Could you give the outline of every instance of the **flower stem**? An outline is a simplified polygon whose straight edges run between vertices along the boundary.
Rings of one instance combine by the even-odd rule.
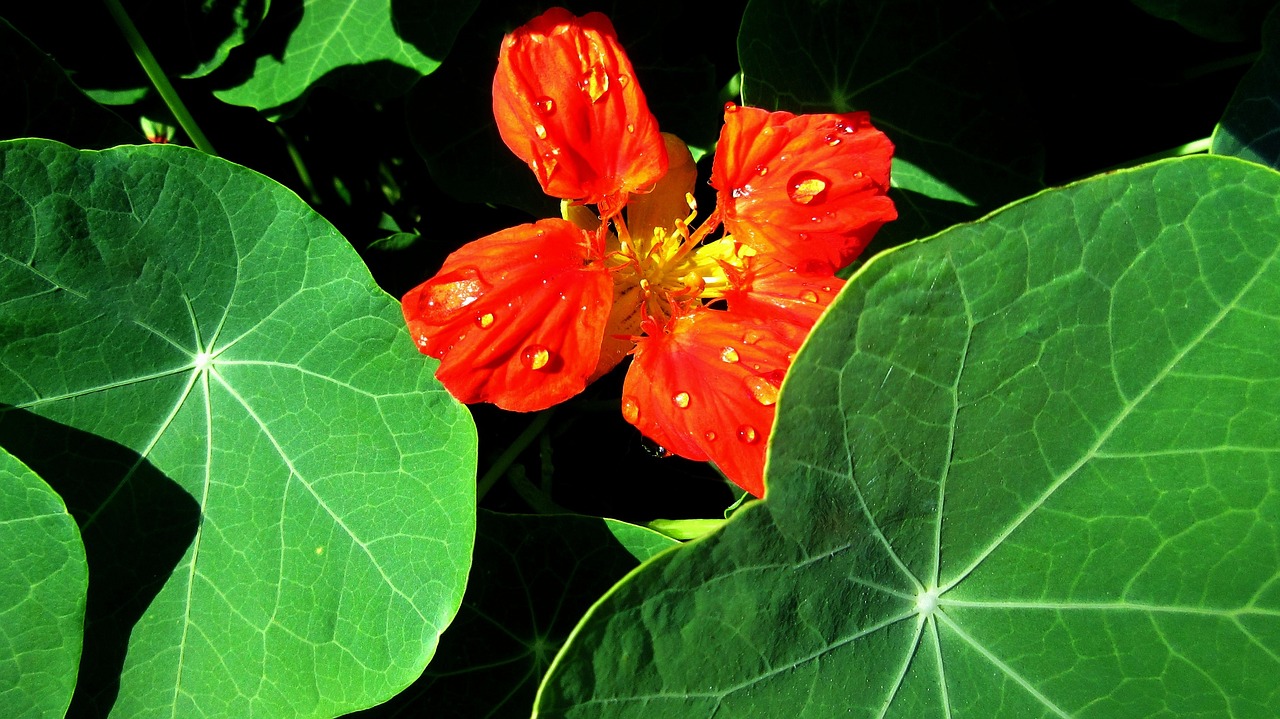
[[[503,476],[514,461],[538,436],[546,426],[555,412],[555,408],[551,408],[538,414],[508,448],[502,452],[477,483],[477,503],[481,500],[498,480]]]
[[[103,0],[106,6],[152,83],[182,128],[192,140],[197,148],[211,155],[218,154],[200,129],[155,59],[151,52],[119,0]]]

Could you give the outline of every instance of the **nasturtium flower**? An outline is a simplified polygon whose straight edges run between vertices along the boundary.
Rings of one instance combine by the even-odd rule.
[[[510,149],[533,170],[544,191],[553,197],[612,207],[623,201],[626,194],[650,189],[666,171],[667,161],[656,123],[610,20],[601,13],[590,13],[578,19],[562,8],[553,8],[506,37],[500,51],[498,68],[493,85],[493,109],[501,137]]]
[[[863,112],[801,115],[728,105],[712,168],[717,205],[696,228],[696,165],[682,140],[660,132],[609,19],[595,12],[580,18],[556,7],[505,37],[493,86],[496,123],[507,146],[531,167],[545,192],[562,200],[562,218],[539,220],[478,239],[449,256],[437,275],[408,293],[402,303],[409,330],[421,351],[440,360],[437,377],[456,398],[526,412],[563,402],[632,354],[620,401],[623,417],[672,454],[714,462],[727,477],[755,496],[764,496],[763,465],[780,386],[802,341],[844,283],[834,273],[859,254],[879,226],[897,216],[887,193],[893,146]]]

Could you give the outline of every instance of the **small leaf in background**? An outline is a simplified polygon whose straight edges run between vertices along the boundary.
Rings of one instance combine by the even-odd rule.
[[[1274,0],[1131,0],[1135,5],[1154,16],[1175,22],[1192,32],[1208,39],[1226,42],[1248,41],[1254,37],[1258,26],[1274,4]]]
[[[927,0],[856,2],[849,0],[797,3],[780,0],[756,0],[746,8],[738,41],[745,104],[798,112],[871,111],[873,123],[895,142],[894,197],[901,217],[879,232],[876,248],[919,237],[970,218],[1039,188],[1041,147],[1018,88],[1020,83],[1005,21],[991,5],[976,0],[942,3]]]
[[[1266,677],[1280,676],[1280,463],[1280,174],[1236,159],[1197,156],[1116,172],[1032,197],[982,220],[879,256],[854,277],[814,331],[784,383],[769,461],[767,498],[742,508],[721,531],[660,556],[618,585],[578,626],[540,690],[536,717],[798,717],[1273,717],[1280,714],[1280,694]]]
[[[456,33],[478,4],[478,0],[447,2],[443,0],[302,0],[296,4],[273,7],[259,37],[283,47],[266,47],[267,41],[248,44],[237,52],[257,57],[251,75],[236,86],[215,93],[222,101],[274,112],[304,95],[312,85],[322,81],[363,97],[383,97],[404,94],[420,76],[434,72],[452,46]]]
[[[410,716],[468,719],[479,717],[525,719],[529,715],[538,683],[576,622],[614,583],[643,561],[676,544],[673,540],[639,526],[601,518],[570,515],[513,515],[479,511],[473,570],[459,616],[442,638],[437,657],[417,683],[386,704],[355,715],[364,718]]]
[[[398,232],[391,235],[375,240],[369,244],[368,249],[389,252],[393,252],[411,247],[422,239],[421,236],[415,233]]]
[[[174,716],[331,716],[381,702],[417,678],[461,600],[474,533],[475,430],[468,414],[431,377],[435,364],[419,357],[405,331],[397,302],[379,290],[346,240],[287,189],[254,172],[187,148],[159,145],[83,153],[53,142],[29,140],[0,144],[0,376],[0,444],[41,474],[62,496],[81,527],[92,572],[84,659],[72,713],[133,715],[164,706]]]
[[[1280,5],[1268,17],[1262,28],[1263,50],[1253,66],[1241,81],[1213,134],[1211,151],[1215,154],[1234,156],[1280,169]]]
[[[65,71],[4,19],[0,19],[0,97],[6,98],[7,105],[0,115],[0,139],[39,137],[54,139],[87,148],[102,148],[118,144],[142,142],[143,138],[120,118],[85,95],[68,77]]]
[[[0,656],[0,715],[12,719],[63,716],[71,700],[81,653],[88,571],[79,531],[59,496],[24,464],[0,448],[0,643],[4,648]]]

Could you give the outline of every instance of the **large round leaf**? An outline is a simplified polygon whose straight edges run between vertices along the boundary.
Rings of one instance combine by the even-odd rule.
[[[474,428],[467,413],[432,380],[434,364],[419,357],[405,333],[397,304],[377,288],[355,253],[339,234],[288,190],[251,171],[189,149],[156,146],[82,153],[46,140],[0,144],[0,403],[0,442],[58,489],[81,526],[92,572],[82,677],[72,709],[124,716],[330,716],[386,699],[419,675],[461,599],[474,533]]]
[[[766,499],[740,510],[720,532],[654,559],[594,607],[558,658],[539,694],[538,717],[1097,717],[1275,717],[1280,708],[1280,540],[1280,174],[1231,158],[1190,157],[1096,178],[1022,202],[990,217],[881,256],[857,274],[815,329],[785,382],[768,466]]]
[[[72,697],[80,657],[88,573],[84,549],[76,526],[60,498],[38,476],[11,455],[0,448],[0,658],[0,715],[13,719],[63,716]]]

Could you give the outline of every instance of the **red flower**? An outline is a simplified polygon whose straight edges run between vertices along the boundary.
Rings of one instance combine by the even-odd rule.
[[[651,188],[666,171],[667,160],[654,116],[650,113],[630,63],[608,18],[597,12],[577,18],[562,8],[554,8],[505,37],[493,86],[493,108],[500,134],[509,148],[532,168],[544,191],[551,196],[593,204],[614,204],[625,199],[625,194]]]
[[[451,255],[437,275],[404,297],[404,314],[420,350],[442,361],[436,375],[453,394],[465,402],[488,401],[512,410],[538,410],[568,398],[633,353],[621,403],[624,418],[675,455],[714,462],[733,482],[762,497],[765,451],[783,378],[807,332],[844,283],[833,272],[857,256],[880,225],[897,216],[887,193],[892,145],[862,114],[797,115],[729,105],[714,160],[712,183],[717,190],[717,209],[695,230],[692,195],[697,169],[683,141],[660,133],[610,22],[597,12],[578,18],[557,7],[505,38],[494,83],[494,110],[503,139],[534,171],[546,192],[563,200],[564,219],[544,220],[479,239]],[[722,222],[727,234],[712,240]]]
[[[729,105],[716,152],[711,180],[728,232],[747,245],[792,266],[829,273],[847,265],[860,253],[880,226],[898,215],[887,195],[892,151],[889,139],[870,125],[868,113],[802,115]]]

